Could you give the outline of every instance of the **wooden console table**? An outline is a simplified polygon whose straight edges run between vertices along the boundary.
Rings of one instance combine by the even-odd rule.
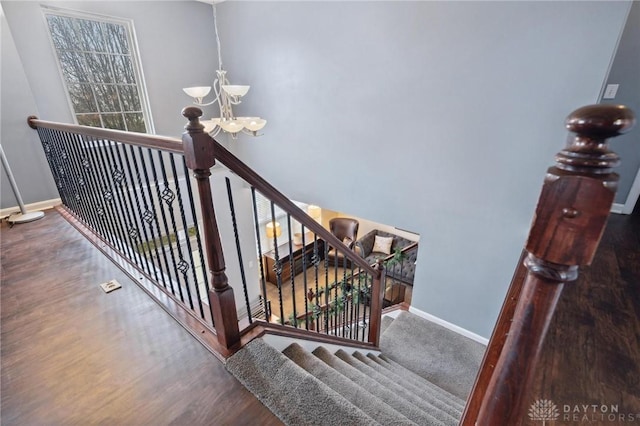
[[[294,276],[302,272],[303,266],[303,258],[306,258],[307,269],[314,268],[311,259],[313,255],[314,247],[314,241],[310,241],[305,246],[299,245],[293,245],[293,261],[294,269],[293,274]],[[280,262],[282,266],[281,279],[283,284],[291,278],[291,264],[289,252],[289,242],[278,246],[278,253]],[[265,270],[266,280],[271,283],[277,285],[277,275],[274,269],[276,263],[275,250],[263,253],[263,262]],[[323,260],[325,252],[324,245],[324,240],[317,239],[317,249],[319,260]]]

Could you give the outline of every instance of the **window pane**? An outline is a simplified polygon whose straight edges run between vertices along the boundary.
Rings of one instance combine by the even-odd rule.
[[[136,84],[134,70],[129,56],[118,55],[114,55],[112,58],[113,69],[114,69],[116,81],[120,83],[129,83]]]
[[[144,122],[144,118],[142,113],[127,113],[124,114],[127,126],[127,130],[134,132],[146,133],[146,127]]]
[[[107,85],[95,85],[94,89],[96,92],[96,96],[98,100],[98,105],[101,112],[116,112],[121,111],[120,103],[119,103],[117,91],[115,86]]]
[[[76,117],[79,125],[82,125],[96,127],[101,127],[101,124],[100,119],[98,114],[77,114]]]
[[[141,111],[141,106],[136,86],[125,86],[119,85],[118,88],[120,94],[120,98],[122,102],[124,111]]]
[[[114,82],[113,74],[111,68],[108,54],[101,54],[89,53],[85,55],[89,69],[89,71],[93,76],[93,81],[97,83],[110,83]]]
[[[124,120],[123,120],[122,114],[103,114],[102,116],[104,123],[104,127],[112,129],[125,130]]]
[[[68,86],[70,96],[73,106],[75,113],[81,113],[96,112],[98,111],[93,94],[89,85],[85,84],[74,84]]]
[[[59,54],[60,65],[62,69],[63,74],[68,82],[73,83],[81,83],[90,81],[89,71],[83,59],[83,55],[72,51],[60,51]]]
[[[80,47],[78,38],[74,37],[73,24],[73,20],[67,17],[52,15],[47,15],[47,20],[54,45],[57,49],[66,50],[76,49]]]
[[[79,32],[82,44],[82,49],[89,51],[105,51],[106,49],[99,22],[81,19],[82,20],[77,20]]]
[[[117,53],[128,54],[129,50],[125,27],[124,26],[108,23],[106,23],[104,27],[105,29],[107,41],[108,51],[113,53]]]

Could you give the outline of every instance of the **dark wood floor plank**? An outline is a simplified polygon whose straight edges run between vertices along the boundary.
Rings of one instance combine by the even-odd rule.
[[[4,223],[0,229],[2,273],[1,291],[1,421],[3,425],[36,425],[103,424],[108,425],[217,424],[282,424],[227,371],[222,363],[195,340],[126,276],[54,211],[49,211],[42,220],[9,228]],[[116,278],[124,287],[106,295],[97,284]]]
[[[544,345],[535,381],[530,393],[532,405],[538,399],[551,399],[557,406],[560,416],[553,424],[560,425],[586,424],[601,425],[619,425],[640,424],[640,217],[612,215],[592,265],[584,269],[576,282],[567,284],[559,302]],[[617,407],[619,412],[613,417],[602,412],[601,408],[592,408],[594,404],[598,406]],[[526,411],[522,416],[522,425],[539,425],[541,420],[531,420]],[[589,405],[586,411],[582,405]]]

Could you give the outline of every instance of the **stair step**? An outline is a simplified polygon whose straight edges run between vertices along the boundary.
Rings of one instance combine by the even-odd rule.
[[[461,414],[455,412],[451,413],[442,409],[443,404],[439,401],[435,404],[430,400],[423,398],[428,395],[419,394],[420,390],[416,391],[398,382],[397,378],[390,379],[343,350],[338,350],[335,355],[370,378],[374,380],[383,387],[391,391],[399,397],[422,409],[444,424],[449,425],[457,425]]]
[[[386,315],[388,316],[383,316],[381,320],[381,328],[380,335],[382,336],[391,323],[393,322],[394,318],[390,316]]]
[[[255,339],[227,360],[227,369],[264,404],[286,424],[325,425],[329,424],[352,425],[378,425],[378,423],[335,391],[307,372],[281,353],[261,339]]]
[[[448,424],[442,422],[418,406],[397,395],[394,391],[390,390],[376,381],[330,352],[325,347],[318,347],[311,353],[349,379],[384,401],[393,408],[401,413],[406,417],[420,425],[438,425],[440,426]],[[450,424],[457,424],[457,422]]]
[[[414,385],[423,388],[427,392],[431,391],[437,398],[462,412],[466,403],[465,401],[411,371],[405,368],[401,365],[387,358],[383,355],[377,356],[372,354],[368,354],[367,357],[383,369],[387,370],[389,372],[388,377],[397,377]]]
[[[388,327],[380,340],[380,349],[386,357],[395,361],[422,377],[434,383],[440,387],[461,398],[466,399],[471,389],[484,354],[486,347],[479,343],[416,315],[403,311],[394,320]]]
[[[442,396],[442,392],[447,392],[435,386],[427,386],[422,384],[418,385],[387,369],[381,366],[363,354],[356,351],[352,356],[357,360],[392,382],[400,384],[405,389],[410,391],[421,400],[447,413],[455,419],[460,419],[463,409],[456,405],[451,404],[451,401]],[[430,383],[423,379],[422,383]]]
[[[414,425],[415,423],[410,420],[387,404],[382,400],[335,370],[304,349],[299,345],[295,343],[284,349],[283,353],[298,365],[341,395],[350,402],[359,408],[372,418],[384,425]]]

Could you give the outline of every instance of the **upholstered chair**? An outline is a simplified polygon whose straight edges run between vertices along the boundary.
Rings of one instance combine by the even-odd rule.
[[[359,226],[359,222],[352,218],[334,218],[329,221],[330,232],[345,244],[349,249],[353,249],[357,236]],[[333,247],[329,246],[327,257],[329,265],[337,265],[341,267],[345,266],[344,259],[344,255],[342,251],[338,251]],[[350,262],[347,262],[347,267],[351,266]]]

